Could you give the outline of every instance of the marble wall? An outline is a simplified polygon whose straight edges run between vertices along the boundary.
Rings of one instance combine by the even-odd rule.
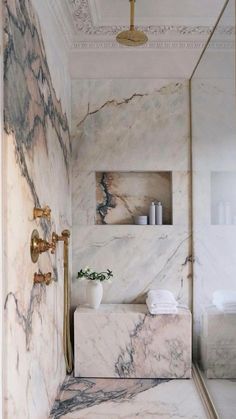
[[[191,302],[191,251],[190,228],[190,183],[189,92],[188,81],[179,80],[113,79],[115,80],[74,80],[72,87],[72,146],[73,150],[72,203],[73,229],[73,305],[84,302],[84,283],[79,285],[76,275],[80,267],[89,266],[97,270],[112,269],[114,273],[114,282],[104,286],[104,303],[137,303],[145,301],[145,294],[148,289],[154,287],[171,289],[179,302],[189,306]],[[173,225],[154,226],[116,225],[96,225],[96,172],[157,172],[172,172],[172,187]],[[169,186],[163,194],[166,199],[169,192]],[[121,198],[125,197],[126,190]]]
[[[54,84],[55,78],[51,76],[44,45],[47,40],[45,31],[43,40],[38,19],[30,0],[5,0],[4,5],[4,110],[5,114],[4,139],[4,173],[6,185],[4,198],[5,258],[6,275],[5,280],[5,327],[6,331],[5,342],[7,349],[5,356],[5,406],[4,419],[20,418],[45,419],[48,415],[58,388],[65,375],[62,339],[63,317],[63,250],[60,246],[54,256],[49,253],[41,255],[37,264],[33,264],[30,257],[30,239],[33,228],[37,228],[43,238],[50,240],[52,231],[60,232],[65,228],[71,228],[70,188],[70,166],[71,146],[68,119],[66,114],[67,104],[65,100],[60,100],[60,94],[63,88],[58,78],[55,91]],[[47,205],[52,208],[52,221],[33,221],[33,207]],[[33,285],[33,273],[39,271],[52,272],[54,280],[50,286]],[[58,43],[58,52],[62,46]],[[61,67],[65,63],[61,59]]]

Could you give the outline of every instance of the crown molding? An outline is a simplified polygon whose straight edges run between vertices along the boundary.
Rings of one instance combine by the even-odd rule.
[[[54,15],[58,25],[64,36],[67,46],[71,50],[123,50],[128,48],[122,46],[115,41],[115,35],[120,31],[126,28],[125,26],[98,26],[94,25],[92,18],[88,0],[45,0]],[[141,50],[172,50],[188,49],[193,50],[201,50],[204,46],[207,39],[210,35],[212,28],[208,26],[184,26],[160,25],[158,26],[139,26],[140,29],[145,31],[149,36],[149,42],[145,45],[137,48]],[[227,38],[231,36],[234,32],[234,28],[229,25],[217,29],[218,34]],[[224,41],[219,41],[219,45],[225,45],[221,48],[231,48],[229,39],[224,39]]]
[[[152,41],[135,49],[138,50],[187,50],[185,49],[194,50],[201,50],[204,48],[206,41],[194,41],[166,40],[161,41]],[[80,41],[74,40],[71,46],[71,49],[78,50],[114,50],[114,49],[122,51],[134,51],[134,48],[130,47],[124,47],[115,41]],[[234,49],[234,42],[225,40],[226,41],[217,40],[219,41],[212,41],[209,48],[212,49],[219,49],[217,50],[227,49],[231,50]]]
[[[94,25],[89,5],[88,0],[68,0],[68,8],[70,9],[74,24],[74,25],[78,32],[82,32],[84,34],[92,36],[100,35],[107,36],[114,36],[120,31],[127,29],[127,26],[122,25],[104,26],[100,26]],[[177,35],[187,35],[202,34],[209,35],[212,28],[208,26],[197,26],[193,25],[189,26],[185,25],[161,25],[153,26],[155,25],[141,26],[139,24],[138,28],[144,31],[150,35],[155,36],[170,34]]]

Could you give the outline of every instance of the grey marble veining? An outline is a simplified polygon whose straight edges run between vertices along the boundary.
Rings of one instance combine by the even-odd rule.
[[[101,306],[96,310],[81,306],[76,309],[74,316],[75,356],[75,376],[80,377],[137,378],[189,378],[191,374],[191,313],[185,309],[179,309],[176,315],[150,315],[145,304],[108,304]]]
[[[133,419],[137,417],[144,419],[160,418],[167,419],[206,419],[207,417],[192,380],[169,380],[147,379],[138,380],[132,379],[83,379],[69,377],[65,381],[58,396],[51,412],[50,419],[114,419]]]
[[[76,274],[81,267],[88,266],[94,267],[98,270],[109,268],[114,272],[114,280],[108,284],[104,284],[103,303],[140,303],[145,302],[146,291],[151,288],[166,288],[172,290],[179,302],[188,305],[191,280],[191,263],[188,231],[181,226],[162,226],[158,228],[154,226],[125,226],[78,226],[74,226],[74,249],[73,270]],[[85,290],[86,282],[75,279],[73,286],[73,304],[85,303]]]
[[[96,209],[97,213],[96,224],[135,224],[135,216],[140,215],[149,215],[149,208],[152,202],[161,202],[163,207],[163,224],[172,224],[172,179],[171,172],[101,172],[103,173],[96,172],[96,198],[97,202]]]
[[[51,75],[38,19],[30,0],[7,0],[3,2],[4,26],[4,155],[4,179],[6,183],[4,202],[5,245],[6,295],[4,307],[6,335],[5,344],[7,348],[4,361],[4,371],[6,375],[4,418],[30,418],[39,419],[46,418],[58,387],[65,377],[65,366],[61,342],[63,331],[63,298],[64,292],[63,279],[62,246],[53,256],[49,253],[41,255],[37,263],[33,264],[30,257],[30,239],[33,229],[38,228],[41,237],[50,240],[53,229],[59,233],[64,229],[71,227],[70,182],[71,146],[69,127],[67,116],[64,112],[65,104],[59,98],[59,90],[55,91],[54,80]],[[44,273],[51,272],[55,280],[49,287],[33,284],[33,274],[39,270]],[[52,211],[52,221],[42,220],[33,220],[33,206],[43,207],[48,204]],[[56,85],[63,85],[63,80],[59,78]]]
[[[72,182],[73,252],[73,285],[72,302],[74,306],[84,302],[84,285],[75,279],[79,269],[88,265],[96,270],[113,269],[115,281],[104,289],[104,303],[143,302],[148,287],[169,288],[180,302],[189,306],[191,302],[191,285],[190,190],[190,154],[188,92],[188,82],[180,80],[140,80],[111,80],[77,80],[73,82],[72,94],[73,170]],[[96,201],[106,206],[107,197],[96,195],[96,174],[110,172],[116,177],[108,194],[114,194],[119,202],[117,206],[108,212],[105,218],[108,225],[96,225]],[[134,226],[131,213],[146,211],[152,199],[158,199],[159,188],[166,208],[164,218],[166,223],[173,222],[173,226]],[[172,182],[171,192],[167,179],[155,188],[156,179],[149,182],[150,188],[146,197],[142,179],[132,187],[128,178],[137,175],[151,177],[153,172],[171,172]],[[130,197],[136,194],[134,201],[129,205]],[[120,218],[127,224],[118,226]]]

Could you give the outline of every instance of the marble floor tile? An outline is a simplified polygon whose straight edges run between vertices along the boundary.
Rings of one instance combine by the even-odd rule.
[[[138,418],[147,419],[152,418],[159,419],[208,419],[192,380],[134,379],[83,379],[70,377],[65,380],[60,393],[54,404],[50,417],[52,419],[129,419]]]
[[[232,419],[236,418],[236,379],[207,379],[205,376],[205,382],[212,398],[214,404],[221,419]]]

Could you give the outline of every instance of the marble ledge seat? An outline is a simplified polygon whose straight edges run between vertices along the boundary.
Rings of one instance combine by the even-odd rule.
[[[145,304],[103,304],[96,310],[81,306],[76,309],[74,316],[75,356],[75,377],[118,378],[191,378],[191,345],[192,337],[191,333],[192,325],[191,312],[186,309],[179,309],[177,314],[151,316]]]

